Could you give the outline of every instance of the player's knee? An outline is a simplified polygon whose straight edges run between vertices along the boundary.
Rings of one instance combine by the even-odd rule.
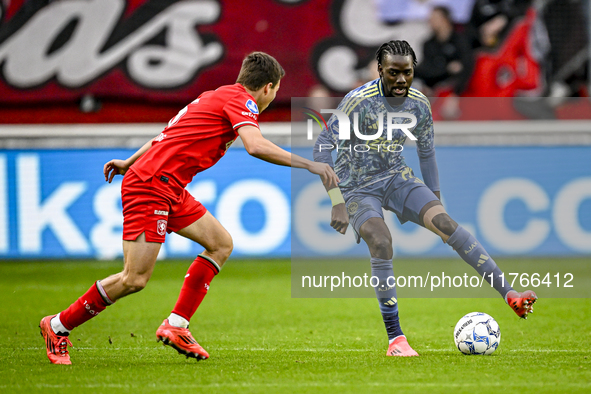
[[[451,236],[455,231],[458,225],[447,213],[441,213],[437,215],[432,219],[433,225],[440,231],[447,236]]]
[[[122,284],[125,289],[127,294],[130,294],[138,292],[144,289],[149,281],[149,277],[145,275],[140,275],[129,273],[125,273],[122,278]]]
[[[380,258],[387,259],[391,258],[393,253],[392,244],[392,240],[390,236],[385,234],[381,234],[370,238],[368,244],[372,256]]]
[[[229,233],[226,232],[218,237],[215,244],[211,246],[207,249],[208,254],[212,256],[217,263],[222,266],[232,253],[233,249],[233,242],[232,238]]]
[[[458,226],[456,222],[452,220],[443,207],[439,202],[433,202],[426,205],[421,212],[421,221],[424,226],[438,235],[445,241],[452,235]]]
[[[220,253],[222,254],[224,262],[228,259],[231,254],[233,250],[233,241],[230,235],[228,234],[224,239],[220,247]]]

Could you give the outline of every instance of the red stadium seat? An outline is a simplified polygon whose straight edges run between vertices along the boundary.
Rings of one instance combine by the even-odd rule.
[[[539,63],[531,53],[529,35],[536,16],[535,10],[530,8],[524,18],[520,20],[515,24],[503,43],[495,52],[481,52],[477,54],[474,73],[465,91],[461,96],[470,97],[507,97],[516,96],[517,92],[537,89],[542,86],[542,71]]]

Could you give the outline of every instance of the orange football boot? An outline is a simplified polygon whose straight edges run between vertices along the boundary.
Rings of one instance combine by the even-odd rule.
[[[209,358],[209,354],[197,343],[188,329],[189,328],[174,327],[169,324],[168,319],[165,319],[156,332],[157,342],[162,341],[164,345],[172,346],[179,354],[195,358],[199,361]]]
[[[67,346],[73,346],[67,336],[56,335],[51,327],[51,320],[55,315],[52,316],[47,316],[42,319],[39,324],[40,332],[44,339],[46,344],[47,355],[51,363],[56,364],[61,364],[70,365],[71,363]]]
[[[386,356],[400,356],[404,357],[419,356],[417,352],[410,347],[405,336],[401,335],[396,338],[389,346],[387,352]]]
[[[531,290],[527,290],[521,293],[514,290],[508,292],[506,297],[508,305],[511,307],[520,318],[527,319],[529,313],[533,313],[533,305],[537,299],[535,292]]]

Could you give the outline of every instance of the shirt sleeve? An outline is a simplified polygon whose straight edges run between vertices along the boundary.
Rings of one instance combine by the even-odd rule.
[[[417,138],[416,144],[418,157],[419,157],[421,173],[424,181],[431,191],[440,191],[437,162],[436,161],[434,143],[434,134],[433,121],[430,108],[426,103],[423,109],[423,115],[421,120],[415,129],[414,134]]]
[[[256,102],[248,96],[240,95],[228,101],[223,108],[223,112],[225,116],[231,124],[233,129],[236,130],[243,126],[250,125],[259,128],[258,119],[259,111]]]

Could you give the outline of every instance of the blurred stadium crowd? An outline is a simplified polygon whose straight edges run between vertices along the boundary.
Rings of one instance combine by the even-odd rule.
[[[511,96],[521,94],[544,96],[588,96],[586,57],[588,42],[588,1],[526,0],[407,0],[400,2],[380,0],[378,9],[381,20],[387,23],[399,23],[404,24],[408,21],[422,21],[421,33],[415,33],[425,38],[420,44],[420,65],[415,76],[422,79],[428,93],[439,95],[450,93],[466,96]],[[400,4],[404,4],[404,13],[397,13]]]
[[[406,39],[414,48],[419,60],[414,85],[432,97],[448,97],[441,106],[442,119],[456,119],[459,115],[457,97],[532,97],[519,111],[529,118],[543,115],[570,97],[588,97],[589,41],[589,0],[256,0],[245,2],[218,0],[175,1],[171,0],[1,0],[0,5],[0,123],[74,123],[165,122],[182,106],[205,90],[232,83],[243,56],[254,49],[273,54],[286,67],[287,75],[276,102],[265,117],[267,121],[289,121],[290,97],[338,96],[378,76],[374,52],[380,44],[391,39]]]

